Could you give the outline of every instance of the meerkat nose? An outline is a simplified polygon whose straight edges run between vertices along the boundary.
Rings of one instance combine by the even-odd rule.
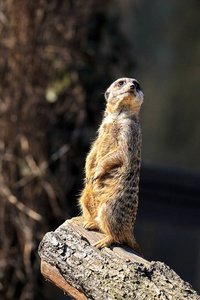
[[[135,85],[133,84],[131,84],[130,87],[130,89],[135,89]]]

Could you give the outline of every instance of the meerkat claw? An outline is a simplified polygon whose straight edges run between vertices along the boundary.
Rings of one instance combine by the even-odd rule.
[[[115,242],[113,238],[109,236],[107,236],[101,240],[97,242],[92,245],[93,246],[97,247],[99,249],[106,247],[110,247],[111,244]]]
[[[86,229],[90,230],[94,229],[98,229],[97,225],[95,225],[97,224],[91,221],[88,221],[84,223],[83,227]]]
[[[98,180],[99,176],[97,177],[93,177],[92,180],[92,184]]]

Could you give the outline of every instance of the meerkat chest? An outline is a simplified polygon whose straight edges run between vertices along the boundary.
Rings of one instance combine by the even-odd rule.
[[[115,122],[113,121],[109,122],[106,122],[101,126],[98,139],[98,151],[100,156],[103,156],[117,148],[118,144],[119,128]]]

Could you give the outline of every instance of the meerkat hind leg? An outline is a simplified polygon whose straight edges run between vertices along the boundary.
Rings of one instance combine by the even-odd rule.
[[[108,247],[113,243],[116,241],[112,238],[114,237],[108,236],[106,236],[106,237],[102,239],[94,244],[92,245],[98,248],[101,248]]]

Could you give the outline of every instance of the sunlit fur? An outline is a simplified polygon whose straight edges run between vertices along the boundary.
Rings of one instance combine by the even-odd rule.
[[[143,101],[143,92],[138,88],[138,84],[135,79],[127,78],[120,78],[113,83],[108,89],[105,94],[107,102],[103,120],[98,132],[97,138],[93,144],[86,160],[85,171],[86,176],[85,181],[85,186],[80,199],[80,204],[85,222],[85,227],[89,229],[99,229],[106,234],[106,238],[94,244],[99,248],[109,246],[115,242],[125,243],[139,253],[142,253],[134,237],[133,232],[138,205],[139,178],[141,157],[141,144],[142,138],[139,123],[139,113],[141,105]]]

